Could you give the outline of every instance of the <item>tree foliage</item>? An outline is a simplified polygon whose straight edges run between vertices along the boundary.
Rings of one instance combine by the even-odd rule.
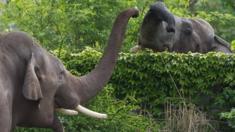
[[[95,47],[103,47],[106,43],[112,24],[118,12],[129,7],[137,6],[141,12],[139,18],[130,22],[124,49],[127,50],[138,42],[137,40],[139,28],[145,14],[148,9],[149,5],[155,2],[155,0],[130,0],[126,1],[114,0],[105,0],[107,1],[99,0],[49,0],[45,1],[39,0],[11,0],[9,3],[2,7],[3,14],[1,17],[1,21],[0,28],[3,30],[7,30],[9,25],[15,24],[18,29],[24,31],[28,32],[40,40],[41,44],[50,49],[54,49],[58,47],[62,47],[72,49],[80,49],[87,45]],[[183,17],[200,17],[210,22],[215,29],[217,33],[231,43],[234,39],[235,33],[234,25],[235,21],[234,10],[234,0],[228,0],[224,1],[222,0],[165,0],[167,7],[176,15]]]
[[[35,37],[40,40],[41,44],[49,48],[53,48],[63,46],[71,48],[79,48],[85,45],[95,45],[96,43],[103,44],[107,41],[107,36],[110,31],[113,20],[117,13],[121,10],[128,7],[133,6],[131,1],[127,2],[119,1],[88,0],[50,0],[46,1],[36,0],[12,0],[9,4],[5,5],[3,12],[2,23],[2,29],[6,29],[9,24],[16,24],[16,27],[20,30],[25,31],[31,33]]]

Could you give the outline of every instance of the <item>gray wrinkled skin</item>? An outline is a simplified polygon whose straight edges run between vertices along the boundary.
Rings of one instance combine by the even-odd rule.
[[[124,35],[129,18],[138,15],[138,10],[133,8],[126,10],[119,14],[113,26],[113,28],[109,38],[108,45],[105,50],[102,58],[95,68],[89,73],[80,77],[76,77],[68,72],[60,61],[41,47],[29,36],[25,33],[21,32],[13,32],[4,34],[0,36],[0,116],[0,132],[9,132],[14,131],[15,126],[51,128],[56,132],[63,132],[63,127],[59,120],[55,114],[55,108],[61,108],[74,109],[77,105],[85,103],[97,94],[103,88],[110,78],[114,68],[124,37]]]
[[[153,50],[159,52],[167,50],[171,52],[175,52],[186,53],[190,51],[195,52],[206,53],[210,51],[222,52],[227,53],[231,53],[230,44],[218,36],[214,34],[214,30],[209,23],[201,19],[190,19],[178,17],[169,12],[165,6],[163,2],[157,2],[151,5],[149,10],[145,16],[142,24],[140,30],[140,35],[138,41],[138,45],[132,48],[131,51],[135,52],[139,50],[144,48],[148,48]]]

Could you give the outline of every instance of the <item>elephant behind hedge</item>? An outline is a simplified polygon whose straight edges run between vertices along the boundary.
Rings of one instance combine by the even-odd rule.
[[[163,2],[157,2],[151,5],[149,10],[145,16],[142,24],[140,30],[140,35],[138,40],[138,44],[130,50],[134,52],[144,48],[148,48],[153,50],[159,52],[167,50],[171,52],[178,52],[182,53],[193,52],[206,53],[212,51],[218,52],[231,53],[230,44],[215,34],[214,30],[210,24],[204,20],[200,19],[182,18],[174,15],[168,10]]]

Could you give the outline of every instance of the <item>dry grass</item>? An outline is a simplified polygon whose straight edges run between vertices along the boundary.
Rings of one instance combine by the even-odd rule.
[[[193,105],[181,105],[177,107],[172,107],[174,106],[168,103],[166,106],[165,111],[166,109],[165,116],[165,123],[164,128],[159,132],[216,132],[216,131],[212,126],[204,113],[200,111]]]

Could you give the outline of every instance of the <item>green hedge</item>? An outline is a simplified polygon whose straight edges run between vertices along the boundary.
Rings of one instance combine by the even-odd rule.
[[[134,97],[135,103],[141,107],[140,111],[148,111],[155,117],[162,117],[164,105],[168,102],[179,104],[180,103],[192,103],[197,105],[202,110],[209,113],[210,119],[218,120],[221,112],[230,111],[234,107],[235,101],[235,55],[228,55],[221,53],[209,53],[204,55],[195,53],[184,54],[170,53],[165,52],[161,53],[153,53],[148,51],[136,54],[121,53],[119,60],[112,78],[109,83],[115,88],[115,96],[120,99],[125,99],[129,97]],[[86,73],[93,69],[95,65],[98,61],[102,54],[94,49],[88,48],[79,54],[65,54],[62,58],[69,69],[76,72],[81,75]]]

